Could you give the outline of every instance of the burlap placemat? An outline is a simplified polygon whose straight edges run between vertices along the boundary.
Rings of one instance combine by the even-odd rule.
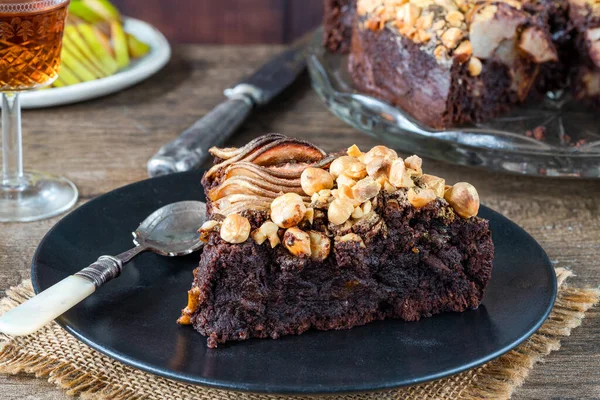
[[[14,374],[27,373],[46,378],[72,395],[78,395],[87,399],[168,399],[273,400],[285,398],[279,396],[238,393],[185,384],[148,374],[122,364],[88,347],[74,338],[53,322],[37,333],[24,337],[10,337],[0,334],[0,372]],[[475,369],[444,379],[418,386],[377,393],[337,396],[337,398],[347,400],[386,399],[508,399],[514,389],[521,385],[534,364],[552,351],[559,349],[561,337],[569,336],[572,329],[580,325],[586,311],[599,301],[600,290],[569,287],[563,283],[573,273],[558,267],[557,272],[559,287],[558,299],[550,316],[538,332],[520,346],[497,359]],[[0,302],[0,314],[28,299],[34,294],[30,281],[24,281],[19,286],[11,288]]]

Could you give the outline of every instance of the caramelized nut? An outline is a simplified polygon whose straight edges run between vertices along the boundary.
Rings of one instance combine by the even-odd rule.
[[[367,177],[355,183],[356,184],[352,189],[353,198],[360,203],[362,203],[376,196],[379,192],[382,186],[371,177]]]
[[[354,157],[358,158],[359,157],[363,154],[360,150],[356,144],[354,144],[348,148],[347,151],[348,156]]]
[[[340,187],[345,186],[350,187],[354,186],[357,182],[353,179],[344,174],[341,174],[336,180],[336,182],[339,188]]]
[[[308,232],[310,240],[311,259],[318,261],[322,261],[326,259],[330,252],[331,246],[331,242],[329,238],[324,233],[312,230]]]
[[[250,234],[251,227],[249,221],[244,217],[237,214],[229,214],[223,221],[220,230],[220,235],[223,240],[227,242],[232,244],[241,243],[247,240]]]
[[[437,197],[444,197],[445,185],[445,179],[435,176],[427,174],[423,174],[419,179],[419,184],[425,188],[433,190]]]
[[[215,228],[221,223],[219,222],[214,220],[211,220],[207,221],[199,228],[198,233],[200,233],[200,240],[207,243],[208,239],[209,233],[213,231],[217,231]]]
[[[286,230],[283,237],[283,243],[287,250],[292,254],[296,256],[311,256],[311,243],[309,234],[296,227],[293,227]]]
[[[376,157],[366,165],[367,174],[371,177],[376,178],[382,175],[389,175],[389,171],[391,164],[391,160],[388,160],[382,157]]]
[[[447,48],[442,45],[438,45],[434,50],[434,56],[438,59],[442,59],[446,57],[447,55]]]
[[[307,208],[303,220],[305,220],[312,224],[314,220],[314,208]]]
[[[380,145],[374,147],[366,153],[362,161],[364,164],[368,164],[375,159],[379,158],[383,158],[385,160],[392,161],[398,158],[397,154],[394,150],[384,146]]]
[[[455,11],[450,11],[446,16],[446,20],[449,24],[450,26],[455,27],[460,27],[461,24],[464,20],[464,16],[461,12],[454,10]]]
[[[329,170],[330,174],[335,178],[342,174],[348,170],[352,164],[358,162],[356,158],[348,156],[343,156],[334,160],[331,164]]]
[[[409,201],[413,207],[417,208],[421,208],[425,206],[436,199],[436,195],[432,189],[424,189],[417,192],[411,187],[408,191],[407,196]]]
[[[406,3],[398,9],[396,16],[396,21],[399,26],[406,27],[414,27],[417,19],[420,15],[421,11],[420,7],[417,6],[411,3]]]
[[[366,165],[361,162],[357,160],[355,161],[357,162],[352,163],[349,168],[349,169],[345,171],[345,174],[349,177],[355,179],[361,179],[367,176],[366,167]]]
[[[349,200],[342,198],[337,198],[329,205],[328,212],[328,218],[330,222],[336,225],[341,225],[349,219],[351,215],[354,210],[354,206]]]
[[[420,16],[417,20],[415,24],[415,27],[420,30],[427,30],[432,27],[433,23],[433,13],[428,13],[430,14]]]
[[[416,174],[421,174],[422,172],[422,160],[419,156],[415,155],[412,155],[404,160],[404,165],[405,163],[406,168],[414,170],[418,173]]]
[[[458,28],[454,27],[451,27],[442,34],[441,38],[440,38],[445,47],[451,50],[455,48],[464,36],[464,32]]]
[[[441,19],[432,24],[431,30],[436,31],[443,29],[445,26],[445,21]]]
[[[366,201],[368,202],[363,203],[362,208],[363,212],[365,215],[371,212],[372,208],[372,202],[370,201]]]
[[[333,186],[333,178],[330,173],[323,169],[319,168],[315,168],[309,167],[304,170],[301,175],[300,180],[301,186],[304,191],[307,195],[311,195],[324,189],[331,189]]]
[[[304,217],[306,211],[306,207],[303,202],[301,196],[295,193],[287,193],[280,196],[273,200],[271,204],[271,220],[280,227],[284,228],[288,228],[298,224]]]
[[[364,216],[364,212],[362,208],[363,207],[358,206],[356,208],[355,206],[353,213],[352,211],[351,217],[354,219],[359,219],[363,217]]]
[[[464,218],[469,218],[477,215],[480,203],[477,191],[473,185],[465,182],[459,182],[447,190],[444,197],[457,213]]]
[[[464,40],[464,41],[460,43],[458,47],[454,50],[453,55],[457,60],[461,64],[467,61],[471,57],[472,53],[472,48],[471,44],[469,40]]]
[[[339,237],[335,238],[336,242],[358,242],[360,247],[365,248],[365,245],[362,239],[358,234],[353,233],[349,233]]]
[[[481,61],[477,58],[475,57],[471,57],[468,66],[468,70],[470,75],[473,76],[477,76],[481,74],[482,70],[482,65]]]
[[[393,161],[390,168],[389,177],[389,181],[393,186],[398,187],[404,187],[404,178],[406,167],[404,162],[402,159],[398,159]]]
[[[268,221],[261,225],[261,227],[253,231],[251,235],[255,242],[260,245],[266,240],[268,239],[272,248],[276,247],[280,242],[278,234],[279,227],[275,223]]]
[[[353,187],[351,188],[347,186],[340,186],[337,193],[337,198],[343,199],[349,202],[354,206],[358,206],[361,202],[357,199],[354,196]]]

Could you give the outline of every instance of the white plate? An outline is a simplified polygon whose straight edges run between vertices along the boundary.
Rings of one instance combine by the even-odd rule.
[[[124,22],[124,30],[135,35],[138,39],[150,45],[152,50],[144,57],[134,61],[126,68],[110,76],[96,80],[59,88],[53,88],[22,93],[20,97],[22,108],[38,108],[62,105],[88,100],[100,97],[122,90],[148,78],[166,65],[171,55],[171,48],[163,34],[150,24],[133,18],[126,18]]]

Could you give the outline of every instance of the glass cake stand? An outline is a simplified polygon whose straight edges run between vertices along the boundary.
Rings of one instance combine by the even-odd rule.
[[[568,95],[560,93],[552,93],[542,100],[517,106],[512,112],[484,123],[462,126],[442,131],[433,131],[423,126],[401,110],[355,89],[347,68],[348,56],[328,53],[321,45],[322,28],[315,33],[308,54],[308,65],[313,87],[332,113],[350,125],[402,151],[461,165],[481,167],[487,169],[534,176],[591,178],[600,178],[600,110],[588,109],[570,99]]]

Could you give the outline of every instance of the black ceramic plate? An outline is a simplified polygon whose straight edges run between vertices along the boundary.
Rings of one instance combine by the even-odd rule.
[[[124,268],[123,274],[57,320],[69,332],[95,349],[127,364],[158,375],[187,382],[243,391],[284,393],[332,393],[375,390],[415,384],[451,375],[484,363],[510,350],[531,335],[548,316],[555,298],[557,285],[553,268],[543,249],[524,230],[494,211],[483,206],[479,215],[490,220],[496,251],[493,273],[483,304],[476,310],[460,313],[448,313],[410,323],[392,320],[382,321],[345,331],[311,331],[299,336],[284,337],[278,340],[249,340],[207,349],[205,338],[188,326],[178,326],[175,322],[185,304],[198,254],[180,258],[167,258],[152,254],[142,254]],[[201,172],[189,172],[139,182],[111,192],[85,204],[64,218],[48,233],[39,246],[33,260],[32,277],[36,293],[95,261],[99,255],[120,253],[133,245],[131,233],[146,216],[159,207],[175,201],[204,199],[200,182]]]

